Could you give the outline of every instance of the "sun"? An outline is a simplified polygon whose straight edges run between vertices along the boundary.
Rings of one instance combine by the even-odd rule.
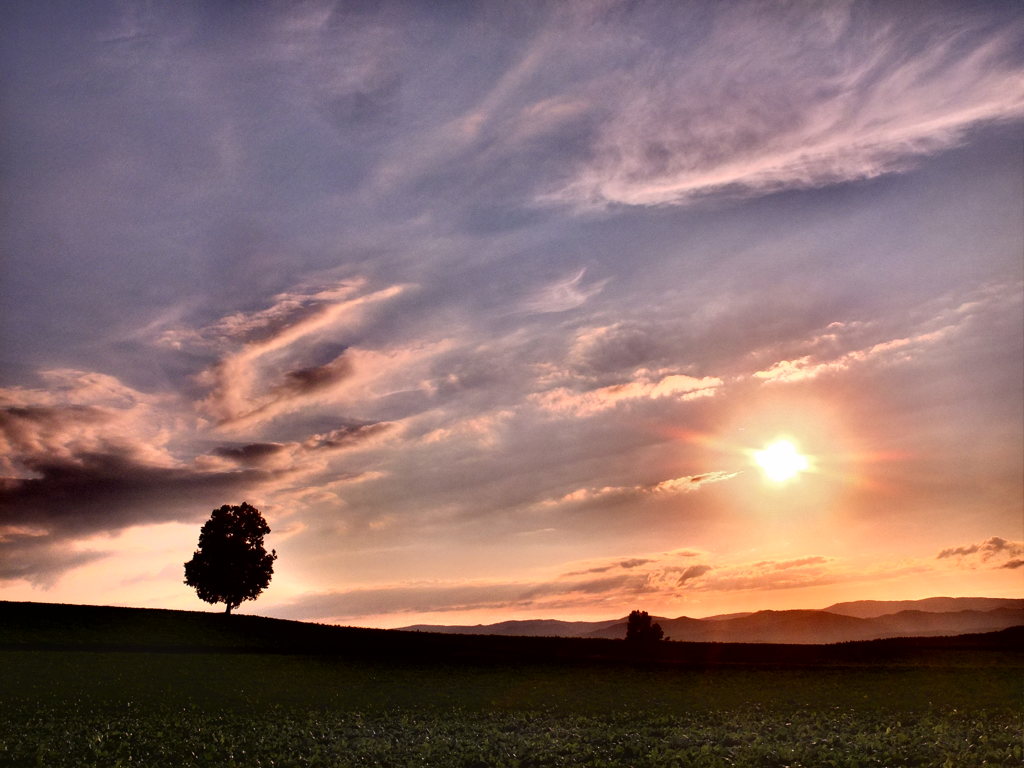
[[[808,457],[799,453],[794,443],[786,439],[779,439],[762,449],[753,453],[754,459],[769,480],[778,483],[786,482],[809,468],[810,463]]]

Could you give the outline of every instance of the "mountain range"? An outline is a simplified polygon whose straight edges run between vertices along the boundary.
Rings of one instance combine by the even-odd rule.
[[[667,638],[675,641],[698,642],[819,644],[901,637],[941,636],[996,631],[1024,624],[1024,599],[938,597],[911,601],[859,601],[838,603],[819,610],[786,610],[728,614],[697,619],[683,616],[678,618],[652,617],[662,628]],[[625,636],[627,619],[623,617],[607,621],[524,620],[474,625],[415,625],[401,628],[406,630],[452,634],[621,638]]]

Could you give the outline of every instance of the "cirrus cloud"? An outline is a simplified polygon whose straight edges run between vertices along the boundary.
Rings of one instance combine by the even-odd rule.
[[[936,16],[928,26],[910,26],[895,16],[858,14],[853,3],[765,5],[744,2],[718,6],[703,38],[656,62],[657,77],[645,78],[646,86],[638,87],[628,70],[599,84],[622,101],[596,137],[590,158],[577,169],[570,183],[545,198],[588,207],[618,203],[637,206],[684,204],[714,193],[761,195],[784,189],[816,187],[904,171],[921,158],[960,144],[973,127],[991,121],[1018,119],[1024,112],[1024,74],[1015,53],[1021,44],[1018,27],[966,26],[960,18]],[[695,66],[697,60],[715,62],[713,67]]]

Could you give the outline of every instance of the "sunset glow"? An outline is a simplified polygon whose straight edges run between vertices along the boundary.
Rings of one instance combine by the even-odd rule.
[[[781,439],[772,443],[765,448],[754,453],[754,457],[757,464],[762,470],[767,478],[777,483],[781,483],[791,479],[809,468],[809,461],[807,457],[798,453],[796,446],[788,440]]]
[[[1024,89],[1024,5],[1017,3],[831,3],[695,2],[255,3],[3,3],[0,36],[4,68],[0,249],[0,599],[205,610],[181,573],[213,508],[249,502],[268,520],[275,580],[246,611],[284,618],[387,627],[543,618],[606,620],[639,608],[664,617],[826,606],[841,600],[1024,595],[1024,231]]]

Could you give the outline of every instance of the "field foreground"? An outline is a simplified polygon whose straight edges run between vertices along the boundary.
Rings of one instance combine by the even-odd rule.
[[[725,663],[708,663],[710,649],[689,649],[692,662],[620,658],[596,645],[582,661],[556,653],[545,660],[534,645],[518,660],[513,639],[471,655],[472,637],[450,647],[431,635],[396,634],[404,655],[377,641],[360,644],[357,629],[330,651],[329,628],[243,617],[0,603],[0,706],[0,765],[89,766],[627,766],[1006,766],[1022,764],[1021,689],[1024,670],[1019,631],[919,646],[858,644],[859,649],[808,650],[812,663],[802,664],[776,648],[777,662],[756,657],[744,663],[741,650],[717,649]],[[309,632],[319,635],[319,652],[309,642]],[[294,632],[296,653],[286,650]],[[418,642],[430,652],[412,653]]]

